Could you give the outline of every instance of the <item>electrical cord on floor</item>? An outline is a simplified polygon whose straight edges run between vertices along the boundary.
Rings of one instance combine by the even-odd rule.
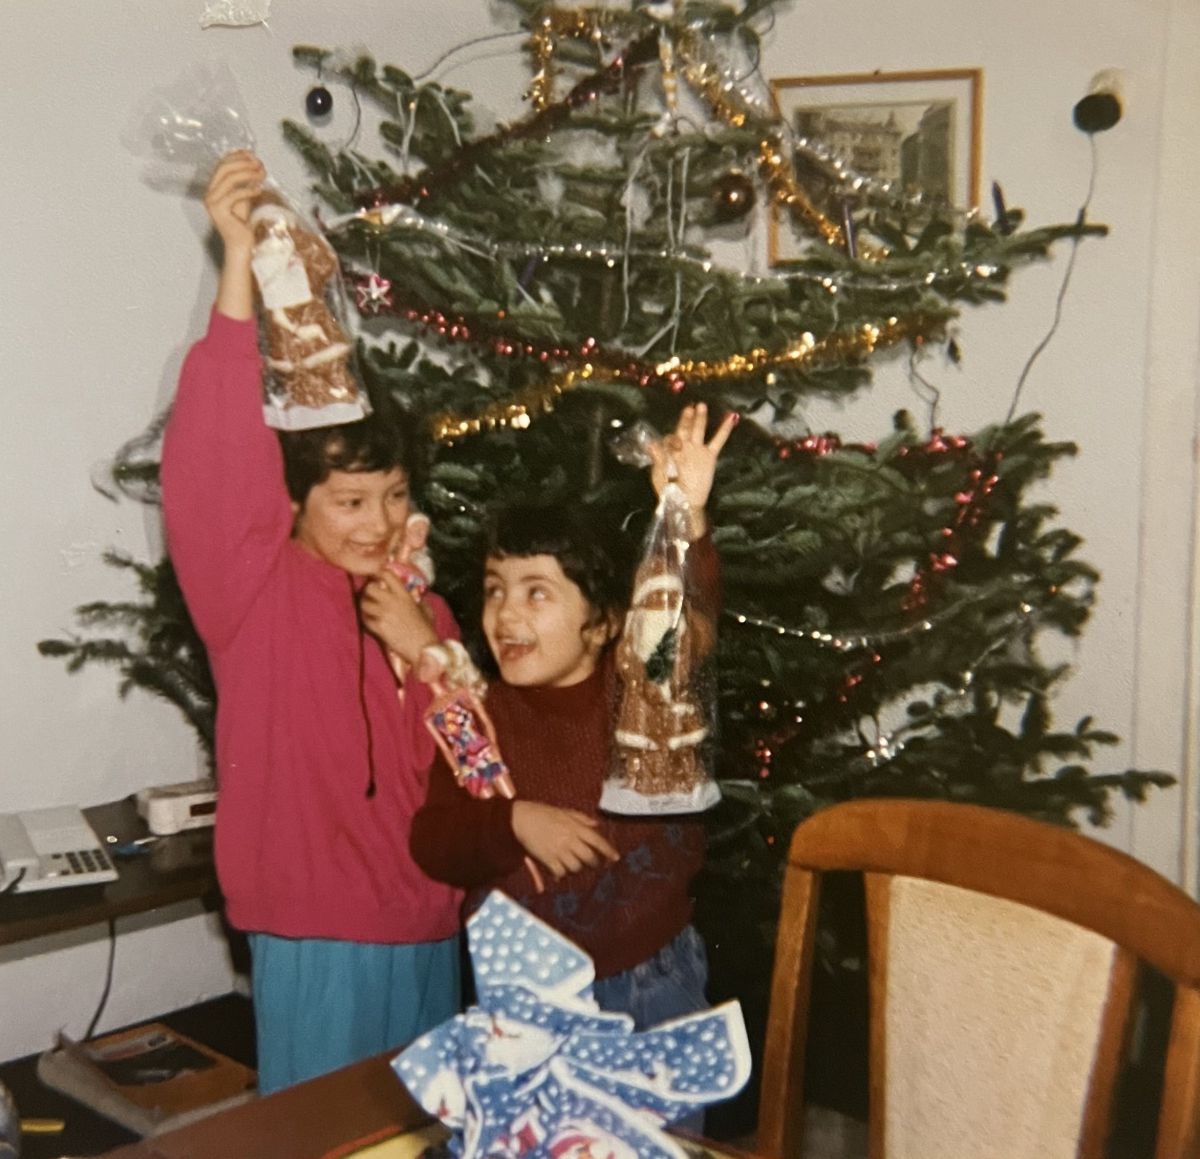
[[[93,1037],[98,1023],[107,1004],[111,991],[114,972],[116,941],[116,918],[109,918],[107,923],[109,935],[109,950],[105,981],[98,1005],[83,1037],[83,1041],[88,1041]]]

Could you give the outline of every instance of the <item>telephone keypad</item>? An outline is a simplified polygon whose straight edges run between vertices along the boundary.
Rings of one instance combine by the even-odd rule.
[[[99,849],[82,849],[80,850],[50,854],[47,859],[52,865],[51,873],[55,876],[101,872],[112,869],[112,865],[104,851]]]

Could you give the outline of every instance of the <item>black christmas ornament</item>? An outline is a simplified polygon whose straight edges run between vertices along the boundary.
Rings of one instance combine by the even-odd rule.
[[[1102,71],[1092,78],[1088,93],[1075,104],[1073,111],[1074,125],[1083,132],[1091,134],[1108,130],[1118,123],[1122,115],[1121,86],[1118,71],[1110,69]]]
[[[307,114],[311,117],[316,118],[326,116],[333,110],[333,98],[328,89],[322,84],[318,84],[307,92],[305,101]]]
[[[719,177],[713,187],[711,198],[715,217],[718,222],[731,222],[743,218],[753,206],[755,199],[755,189],[752,181],[742,172],[734,170]]]

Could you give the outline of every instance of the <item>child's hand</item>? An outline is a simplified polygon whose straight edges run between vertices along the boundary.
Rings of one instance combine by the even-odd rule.
[[[439,642],[427,610],[416,602],[397,576],[386,569],[371,580],[363,590],[360,599],[360,607],[363,623],[386,647],[410,665],[417,663],[423,648]]]
[[[266,170],[255,155],[247,151],[236,151],[223,158],[212,175],[204,199],[205,207],[223,243],[224,253],[216,303],[219,312],[232,319],[245,320],[253,316],[254,303],[250,259],[254,244],[253,232],[248,223],[254,197],[261,191]]]
[[[205,207],[215,228],[222,239],[227,255],[231,251],[249,254],[254,242],[252,230],[248,224],[253,198],[261,191],[266,174],[263,164],[252,152],[240,150],[228,154],[219,162],[210,179],[204,198]]]
[[[597,867],[605,860],[615,862],[619,860],[619,852],[598,832],[596,820],[580,812],[534,801],[516,800],[512,809],[512,827],[514,835],[530,855],[545,866],[559,879],[586,866]]]
[[[728,413],[709,441],[704,442],[708,413],[706,404],[698,403],[684,408],[679,417],[675,432],[649,447],[652,462],[651,479],[657,495],[661,496],[667,482],[675,482],[685,494],[691,508],[693,539],[703,535],[707,526],[704,510],[712,487],[717,459],[740,416],[735,412]]]

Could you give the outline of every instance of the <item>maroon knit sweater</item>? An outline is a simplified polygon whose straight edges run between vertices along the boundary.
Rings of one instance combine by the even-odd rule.
[[[457,785],[445,763],[436,763],[430,774],[425,805],[416,813],[411,832],[411,851],[417,864],[433,879],[471,890],[466,903],[469,912],[493,888],[501,889],[580,946],[593,958],[597,978],[608,977],[645,961],[673,939],[691,918],[690,884],[704,857],[703,825],[695,818],[627,818],[598,813],[598,801],[609,769],[615,693],[614,651],[611,647],[588,679],[566,688],[517,688],[496,680],[490,688],[485,702],[519,798],[575,809],[600,819],[599,830],[621,854],[620,862],[582,870],[557,880],[545,871],[546,892],[537,895],[524,860],[524,850],[511,831],[512,801],[501,798],[479,800]],[[711,599],[717,586],[715,553],[707,536],[693,545],[694,575]]]

